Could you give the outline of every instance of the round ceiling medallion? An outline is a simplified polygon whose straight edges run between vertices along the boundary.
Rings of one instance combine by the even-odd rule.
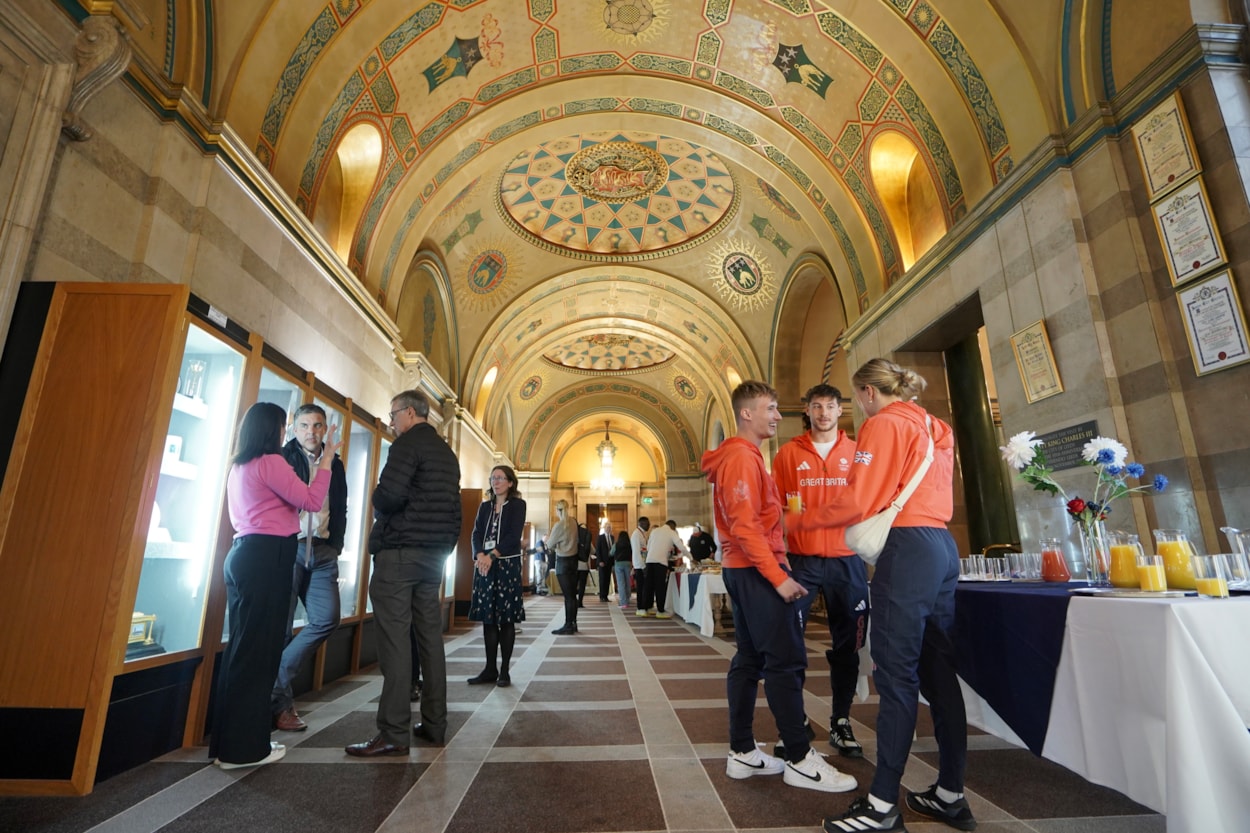
[[[502,217],[514,231],[542,249],[569,256],[600,261],[643,260],[677,253],[698,244],[732,217],[740,198],[729,167],[712,152],[681,139],[642,132],[613,132],[603,131],[560,138],[522,152],[504,169],[496,199]]]

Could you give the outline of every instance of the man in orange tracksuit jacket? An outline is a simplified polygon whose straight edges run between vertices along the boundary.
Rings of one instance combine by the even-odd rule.
[[[723,563],[722,577],[732,603],[737,648],[726,681],[730,729],[730,751],[725,772],[734,779],[784,773],[783,781],[790,786],[829,792],[854,790],[857,780],[833,767],[811,747],[804,723],[803,687],[806,668],[806,649],[796,603],[808,592],[790,576],[781,527],[782,503],[775,484],[766,467],[759,446],[774,435],[780,418],[775,390],[763,382],[746,381],[731,394],[738,434],[702,456],[702,469],[714,489],[715,520],[721,535]],[[759,750],[753,734],[753,719],[759,680],[765,680],[764,691],[784,747],[785,761]]]
[[[797,602],[804,628],[816,593],[823,594],[832,648],[826,651],[832,689],[832,712],[830,720],[830,745],[845,757],[862,758],[863,752],[848,719],[859,676],[859,653],[867,632],[869,612],[869,591],[865,564],[845,544],[843,527],[804,530],[786,529],[787,554],[794,577],[809,593]],[[842,412],[840,390],[827,384],[819,384],[808,390],[804,397],[807,431],[783,445],[773,463],[773,478],[792,510],[797,502],[805,510],[833,502],[845,487],[857,446],[837,425]]]

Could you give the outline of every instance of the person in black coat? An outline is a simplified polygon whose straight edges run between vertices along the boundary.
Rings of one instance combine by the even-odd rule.
[[[489,499],[482,503],[477,513],[472,535],[475,568],[469,615],[469,620],[482,622],[486,654],[486,666],[482,672],[467,681],[470,685],[494,683],[502,687],[511,686],[509,666],[515,640],[515,623],[526,619],[522,596],[521,560],[523,531],[526,515],[526,503],[520,497],[516,475],[511,467],[503,465],[493,468],[490,477]],[[502,665],[495,665],[501,649]]]
[[[597,563],[600,601],[608,602],[612,578],[614,561],[612,553],[614,544],[610,522],[606,518],[600,520],[600,528],[595,545],[595,556]]]
[[[713,537],[704,530],[700,523],[695,523],[695,530],[688,541],[688,545],[692,558],[696,563],[713,557],[718,548]]]

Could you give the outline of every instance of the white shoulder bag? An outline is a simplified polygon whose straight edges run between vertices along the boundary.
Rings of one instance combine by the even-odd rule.
[[[845,539],[847,546],[855,552],[868,564],[875,565],[880,555],[894,521],[925,475],[933,459],[934,451],[931,423],[931,417],[926,415],[926,430],[928,434],[928,446],[926,454],[919,467],[911,479],[890,504],[876,514],[846,528]]]

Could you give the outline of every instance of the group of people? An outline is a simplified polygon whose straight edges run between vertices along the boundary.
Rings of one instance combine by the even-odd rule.
[[[308,728],[294,708],[292,682],[301,666],[339,624],[338,560],[346,524],[347,486],[334,425],[327,428],[325,410],[308,404],[295,412],[294,438],[284,446],[287,413],[277,404],[262,402],[251,406],[242,420],[227,482],[228,511],[236,534],[224,564],[229,634],[219,670],[209,754],[222,770],[275,762],[285,754],[285,746],[270,739],[271,730],[300,731]],[[374,559],[369,588],[378,638],[378,658],[383,677],[374,738],[346,747],[349,756],[408,755],[411,736],[439,745],[444,743],[447,723],[445,657],[442,639],[441,596],[445,562],[460,537],[460,462],[429,421],[429,400],[422,392],[409,389],[392,398],[388,418],[396,437],[371,498],[375,516],[368,544]],[[419,724],[412,724],[416,656],[424,671]],[[298,600],[304,603],[308,624],[292,638],[292,621]],[[510,653],[511,642],[500,627],[499,642]],[[504,528],[501,511],[494,528]]]
[[[737,649],[726,678],[731,737],[726,773],[733,778],[782,774],[787,785],[830,792],[856,790],[857,779],[836,769],[810,746],[815,736],[805,713],[803,693],[807,664],[804,629],[816,593],[824,597],[832,645],[827,653],[832,687],[831,746],[845,757],[863,756],[848,719],[859,670],[858,656],[872,615],[871,653],[880,704],[876,723],[877,759],[872,785],[843,812],[823,820],[826,833],[905,830],[899,806],[901,781],[913,738],[920,693],[930,704],[939,750],[938,781],[923,792],[905,792],[908,808],[964,831],[977,826],[963,792],[967,753],[966,718],[951,643],[959,555],[946,526],[952,517],[953,430],[913,401],[926,387],[922,376],[885,359],[872,359],[853,374],[853,400],[866,418],[854,442],[837,429],[842,393],[826,384],[811,388],[805,398],[806,432],[782,446],[769,473],[759,446],[776,434],[781,418],[775,389],[760,381],[743,382],[731,394],[738,434],[704,455],[701,467],[714,487],[714,510],[721,539],[724,583],[732,601]],[[894,521],[869,585],[864,564],[846,545],[845,528],[881,511],[895,499],[925,459],[932,438],[933,461]],[[755,740],[752,724],[760,679],[781,739],[770,756]]]
[[[703,456],[702,468],[712,486],[726,589],[732,600],[737,649],[727,676],[730,751],[725,770],[733,778],[781,774],[787,785],[831,792],[853,791],[859,784],[816,752],[802,696],[808,662],[803,633],[816,593],[824,598],[832,646],[827,652],[832,690],[830,745],[845,757],[863,757],[848,719],[871,610],[874,679],[879,697],[876,770],[868,793],[823,823],[825,831],[903,830],[898,794],[913,735],[920,693],[930,703],[939,750],[938,780],[927,790],[903,797],[910,809],[965,831],[977,826],[962,792],[967,753],[966,718],[950,642],[959,556],[946,526],[952,515],[953,431],[913,401],[926,387],[923,377],[884,359],[872,359],[853,374],[853,399],[866,418],[855,442],[838,429],[842,393],[829,385],[816,385],[805,394],[805,432],[781,447],[770,475],[759,447],[775,435],[781,418],[775,390],[763,382],[744,381],[731,394],[737,434]],[[338,624],[337,558],[343,544],[347,492],[336,432],[317,405],[304,406],[295,414],[294,439],[284,446],[286,414],[277,404],[256,403],[242,421],[226,489],[235,539],[224,563],[230,636],[219,673],[210,755],[223,770],[277,761],[286,751],[269,732],[307,728],[293,707],[291,683],[301,665]],[[408,755],[411,736],[441,746],[447,729],[446,679],[440,604],[445,562],[460,536],[459,460],[428,420],[429,400],[413,389],[393,398],[388,418],[396,437],[371,498],[375,516],[368,547],[375,559],[370,582],[383,683],[374,738],[346,747],[349,756]],[[592,547],[600,563],[600,598],[607,600],[610,570],[622,609],[629,607],[631,578],[638,589],[638,616],[669,617],[665,609],[670,555],[710,558],[718,545],[698,525],[687,550],[671,520],[653,529],[644,515],[631,535],[601,526],[598,542],[570,516],[568,502],[556,503],[557,520],[546,540],[564,591],[565,622],[555,634],[577,634],[579,574],[587,575]],[[514,470],[503,464],[492,469],[487,498],[478,509],[471,538],[475,572],[469,619],[482,622],[487,665],[467,683],[508,686],[517,623],[525,619],[521,565],[526,508]],[[869,585],[864,562],[846,546],[845,529],[890,505],[920,466],[932,440],[933,461],[893,523]],[[753,717],[760,680],[780,737],[771,755],[754,740]],[[419,723],[413,724],[410,694],[418,654],[423,677]],[[292,639],[291,625],[297,599],[305,605],[309,624]]]

